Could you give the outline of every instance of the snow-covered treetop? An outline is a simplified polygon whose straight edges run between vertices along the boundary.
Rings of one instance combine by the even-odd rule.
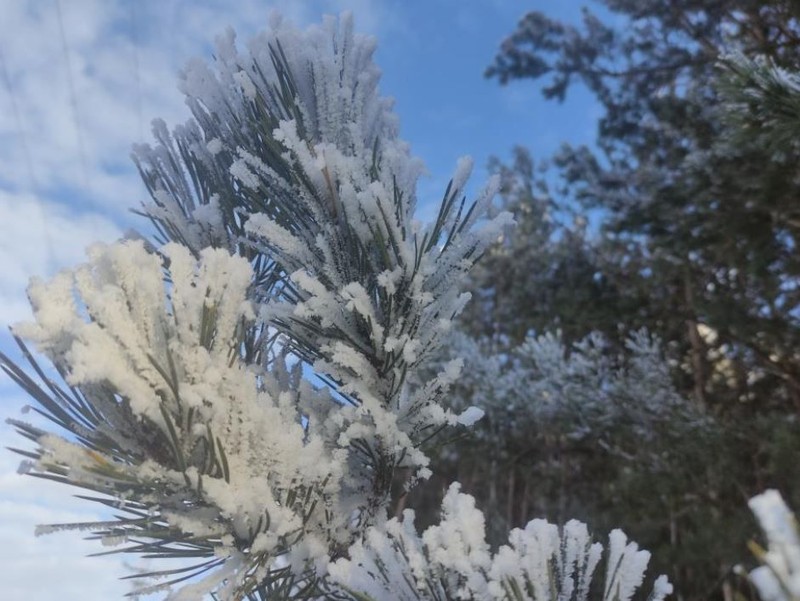
[[[302,31],[274,17],[269,29],[250,41],[247,52],[240,54],[233,30],[217,38],[214,64],[196,58],[182,73],[180,86],[194,119],[170,132],[161,120],[153,122],[157,146],[136,147],[134,158],[143,170],[154,199],[145,210],[165,228],[163,234],[196,249],[225,242],[235,245],[243,231],[243,221],[234,214],[285,212],[279,222],[292,230],[303,227],[319,230],[340,207],[319,198],[296,202],[293,198],[297,185],[309,193],[339,191],[327,188],[347,185],[352,178],[366,185],[375,179],[391,185],[393,177],[404,194],[402,218],[410,222],[415,204],[415,183],[423,165],[410,157],[407,145],[398,139],[398,121],[391,109],[391,100],[378,95],[379,68],[371,61],[375,46],[374,39],[353,33],[352,17],[326,18],[322,25]],[[344,172],[333,172],[338,154],[353,161]],[[356,198],[343,194],[333,200],[352,206]],[[300,172],[294,167],[305,161]]]
[[[535,431],[553,432],[558,430],[572,440],[592,439],[607,442],[610,432],[621,424],[627,424],[638,445],[649,442],[655,434],[655,424],[679,422],[701,428],[709,419],[676,392],[658,338],[642,330],[630,333],[626,342],[627,355],[608,352],[608,342],[596,331],[567,347],[558,332],[529,337],[512,349],[493,349],[489,341],[454,332],[444,356],[462,358],[465,365],[464,373],[450,397],[450,403],[455,409],[474,403],[487,412],[490,427],[478,428],[477,436],[491,437],[500,445],[512,439],[529,440]]]

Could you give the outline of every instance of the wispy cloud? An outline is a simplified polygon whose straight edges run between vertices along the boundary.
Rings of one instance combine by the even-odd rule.
[[[73,265],[84,259],[84,249],[93,242],[112,241],[120,236],[120,230],[111,220],[95,212],[79,212],[63,204],[40,200],[28,193],[10,193],[0,189],[0,292],[0,324],[11,324],[30,315],[25,296],[25,290],[30,276],[49,276],[60,266]]]

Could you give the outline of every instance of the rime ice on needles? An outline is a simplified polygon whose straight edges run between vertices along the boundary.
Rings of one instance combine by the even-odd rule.
[[[423,382],[417,368],[436,350],[469,296],[460,293],[459,280],[511,219],[506,213],[476,228],[495,192],[496,182],[491,182],[474,203],[465,203],[463,190],[472,162],[460,160],[436,221],[425,229],[411,219],[417,202],[415,188],[421,166],[398,136],[397,122],[389,100],[378,95],[379,71],[372,61],[374,40],[352,33],[352,19],[326,19],[322,26],[300,31],[275,20],[270,30],[251,41],[248,52],[238,52],[232,31],[217,41],[216,61],[212,66],[196,61],[184,73],[181,86],[195,119],[170,134],[160,122],[154,129],[159,145],[137,149],[137,159],[153,199],[144,209],[164,237],[197,249],[209,244],[234,249],[251,258],[256,270],[256,296],[274,301],[262,307],[264,319],[285,336],[284,344],[335,387],[346,407],[338,411],[339,442],[360,449],[364,462],[352,474],[352,492],[371,490],[372,499],[358,511],[368,519],[384,501],[393,470],[403,466],[419,476],[426,474],[427,459],[418,446],[445,426],[460,420],[441,406],[442,397],[459,374],[456,363]],[[463,415],[459,423],[470,423],[475,413]],[[216,204],[212,207],[209,191],[214,190]]]
[[[290,372],[277,365],[270,373],[241,359],[241,347],[255,327],[253,306],[247,295],[253,272],[247,261],[221,250],[205,249],[197,262],[186,248],[172,243],[161,250],[170,267],[162,269],[160,256],[148,253],[140,241],[91,248],[91,262],[70,273],[65,271],[49,283],[33,282],[29,291],[37,321],[15,327],[15,332],[33,341],[74,387],[74,398],[56,399],[44,408],[71,431],[68,438],[47,433],[18,422],[18,429],[38,442],[33,472],[108,495],[133,516],[88,526],[104,540],[138,548],[133,539],[148,537],[173,543],[138,549],[162,557],[189,552],[203,560],[197,568],[218,567],[205,581],[210,590],[226,579],[226,590],[247,589],[266,578],[275,557],[286,554],[299,565],[326,560],[331,542],[346,543],[347,515],[337,503],[346,452],[328,449],[324,440],[302,426],[313,414],[300,409],[331,402],[301,379],[299,369]]]
[[[769,490],[750,499],[749,505],[759,523],[767,541],[767,550],[762,549],[756,545],[755,549],[756,555],[763,565],[750,572],[750,579],[756,587],[763,601],[795,601],[800,598],[800,537],[795,517],[786,505],[779,493],[774,490]]]
[[[509,544],[502,546],[493,557],[486,543],[483,514],[476,509],[472,497],[460,493],[457,485],[452,485],[444,500],[442,521],[419,536],[413,528],[414,512],[407,509],[402,522],[395,519],[368,531],[364,543],[357,543],[351,550],[350,559],[341,559],[329,568],[332,580],[349,592],[353,600],[364,601],[464,599],[474,601],[585,601],[589,598],[591,581],[603,554],[602,544],[592,542],[585,525],[572,519],[561,529],[543,520],[533,520],[523,529],[514,529],[509,536]],[[650,554],[629,542],[621,531],[615,530],[610,535],[602,597],[603,601],[629,601],[641,584]],[[663,575],[655,580],[649,600],[661,601],[672,592],[672,587]]]

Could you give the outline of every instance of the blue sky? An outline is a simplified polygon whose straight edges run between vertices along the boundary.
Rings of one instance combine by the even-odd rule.
[[[16,0],[4,2],[0,30],[0,265],[0,322],[5,325],[29,317],[24,291],[29,276],[46,276],[82,260],[84,248],[93,241],[111,241],[139,223],[126,209],[136,206],[146,193],[129,159],[130,143],[147,139],[149,119],[161,116],[174,125],[188,116],[174,82],[177,71],[192,56],[208,57],[213,37],[231,24],[243,41],[266,24],[271,9],[302,25],[317,22],[323,14],[353,11],[357,29],[377,36],[376,60],[383,70],[382,93],[395,98],[403,136],[430,171],[420,184],[420,218],[430,218],[460,155],[474,156],[473,190],[484,182],[488,157],[508,158],[515,143],[530,147],[535,157],[548,157],[564,141],[587,143],[593,139],[598,110],[585,93],[572,94],[563,105],[545,102],[532,82],[520,82],[504,87],[482,76],[499,45],[525,11],[537,9],[573,22],[580,18],[581,0],[412,0],[295,0],[189,1]],[[99,550],[73,533],[34,539],[33,528],[39,523],[95,519],[98,510],[70,499],[65,490],[15,475],[17,459],[8,452],[0,452],[0,524],[5,542],[0,548],[0,599],[87,601],[121,598],[128,586],[115,579],[127,572],[119,558],[87,559],[82,555]],[[0,376],[0,418],[17,417],[26,400]],[[1,446],[19,444],[8,425],[0,425]],[[11,341],[3,333],[0,348],[8,351]]]

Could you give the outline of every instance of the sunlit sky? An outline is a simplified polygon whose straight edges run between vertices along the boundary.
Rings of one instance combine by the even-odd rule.
[[[0,323],[4,326],[29,317],[24,290],[30,276],[46,276],[82,260],[85,247],[93,241],[111,241],[141,222],[127,211],[146,197],[129,157],[132,142],[148,140],[150,118],[161,117],[173,125],[189,117],[174,83],[177,72],[190,57],[209,57],[214,36],[232,25],[243,42],[264,26],[273,9],[301,26],[316,22],[324,15],[353,11],[357,29],[378,37],[376,60],[383,70],[382,93],[395,98],[403,136],[430,171],[420,183],[420,219],[430,218],[459,156],[471,155],[475,160],[474,188],[484,181],[489,156],[508,157],[514,144],[529,146],[536,157],[547,157],[564,141],[587,144],[594,136],[598,110],[580,90],[561,105],[545,102],[532,82],[520,82],[504,87],[482,76],[501,42],[525,11],[537,9],[573,22],[580,18],[581,0],[316,0],[312,1],[206,0],[1,0],[0,11]],[[103,601],[120,598],[130,587],[116,578],[129,573],[123,564],[135,560],[120,557],[86,558],[86,554],[102,550],[97,544],[83,541],[79,532],[33,538],[35,524],[93,520],[100,515],[95,507],[73,500],[64,488],[16,475],[17,457],[3,450],[0,460],[0,600]],[[0,417],[31,418],[19,413],[26,400],[0,375]],[[1,446],[25,445],[4,422],[0,427]],[[0,350],[12,349],[11,338],[0,331]]]

